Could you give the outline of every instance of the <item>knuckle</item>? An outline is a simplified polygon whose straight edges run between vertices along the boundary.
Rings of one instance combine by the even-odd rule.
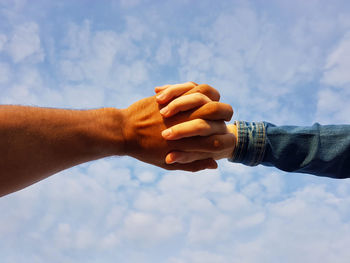
[[[177,109],[178,107],[178,102],[175,98],[175,100],[171,101],[167,106],[170,113],[171,113]]]
[[[198,90],[203,94],[209,94],[212,90],[213,88],[207,84],[202,84],[198,86]]]
[[[199,101],[204,103],[208,100],[206,99],[207,97],[201,93],[196,92],[196,93],[193,94],[194,97],[196,101]]]
[[[227,121],[231,120],[233,114],[233,110],[231,106],[228,104],[226,104],[214,101],[214,102],[207,103],[209,104],[207,110],[209,114],[216,116],[221,116]]]
[[[227,104],[226,104],[228,108],[228,111],[233,114],[233,109],[231,105]]]
[[[215,121],[214,124],[217,131],[220,132],[226,133],[227,129],[226,123],[223,121]]]
[[[193,87],[197,86],[198,85],[194,82],[190,81],[185,84],[187,84]]]
[[[183,163],[189,163],[192,161],[191,158],[192,160],[191,156],[190,156],[187,154],[182,154],[180,158],[178,159]]]
[[[213,94],[214,92],[213,97],[215,97],[214,100],[219,101],[221,97],[220,93],[215,89],[214,88]]]
[[[201,97],[202,94],[197,92],[196,92],[189,95],[189,96],[196,101],[203,99]]]
[[[225,145],[221,139],[220,141],[220,138],[216,136],[214,136],[210,139],[209,144],[210,151],[211,150],[214,152],[219,152],[225,149]]]
[[[208,111],[211,113],[216,113],[220,111],[220,104],[217,102],[210,102],[208,106]]]
[[[205,120],[201,119],[197,119],[195,124],[196,126],[197,132],[203,132],[207,130],[208,128],[208,124]]]
[[[162,89],[161,92],[163,93],[161,93],[163,97],[164,98],[168,98],[170,94],[171,96],[172,92],[172,89],[170,88],[166,89]]]
[[[207,84],[202,84],[198,86],[199,91],[203,94],[204,94],[209,97],[213,100],[218,101],[220,100],[220,93],[214,88]]]
[[[228,104],[225,104],[226,109],[227,113],[228,121],[231,120],[232,117],[234,112],[232,106]]]
[[[181,134],[179,130],[180,130],[182,129],[176,126],[175,126],[171,128],[172,136],[172,137],[176,138],[180,136]]]

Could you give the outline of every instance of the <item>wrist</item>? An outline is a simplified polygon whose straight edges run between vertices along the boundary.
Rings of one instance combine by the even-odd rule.
[[[232,148],[231,146],[230,149],[230,150],[227,156],[225,157],[227,158],[231,158],[233,157],[233,153],[235,148],[237,144],[238,132],[236,124],[228,124],[227,127],[227,131],[232,134],[234,135],[233,138]]]
[[[120,155],[125,155],[125,142],[123,133],[124,121],[124,115],[122,110],[115,108],[104,108],[93,110],[94,114],[94,120],[97,133],[93,135],[96,140],[98,149],[105,156]]]

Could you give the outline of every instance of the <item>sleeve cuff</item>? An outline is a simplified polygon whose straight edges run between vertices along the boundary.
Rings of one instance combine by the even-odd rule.
[[[261,163],[263,159],[265,151],[266,145],[266,130],[265,126],[263,122],[253,122],[235,121],[236,126],[238,135],[237,142],[232,158],[228,161],[240,163],[250,166],[255,166]]]

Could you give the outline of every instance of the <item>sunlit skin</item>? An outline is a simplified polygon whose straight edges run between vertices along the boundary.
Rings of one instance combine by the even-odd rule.
[[[194,136],[207,136],[214,133],[220,139],[215,142],[220,149],[210,152],[198,151],[178,151],[174,149],[166,155],[166,163],[190,163],[194,161],[210,158],[217,160],[224,158],[231,158],[237,141],[237,129],[236,125],[232,124],[227,125],[221,122],[199,119],[187,122],[175,125],[163,131],[162,136],[166,139],[171,141]],[[211,102],[210,98],[201,93],[192,93],[196,91],[188,85],[180,84],[176,85],[166,85],[154,88],[157,95],[157,101],[162,107],[160,112],[164,118],[169,118],[182,111],[195,108]],[[192,81],[193,85],[198,85]],[[224,145],[219,144],[224,143]]]
[[[189,101],[186,96],[182,102],[178,99],[181,109],[178,113],[172,116],[163,117],[160,112],[161,107],[157,102],[156,96],[148,97],[137,102],[125,109],[105,108],[90,110],[69,110],[19,106],[0,106],[0,196],[19,190],[58,172],[82,163],[110,156],[116,156],[128,155],[148,163],[170,170],[179,170],[196,171],[208,168],[216,168],[215,155],[207,153],[219,153],[232,138],[227,132],[224,122],[231,119],[233,111],[229,105],[218,102],[220,96],[216,90],[207,85],[195,85],[191,83],[184,84],[187,88],[187,94],[200,92],[206,96],[205,103],[198,103],[197,99],[203,101],[197,95]],[[171,164],[165,160],[169,152],[174,150],[178,152],[189,152],[202,153],[201,157],[207,154],[207,158],[184,163],[179,162]],[[181,133],[191,133],[194,137],[177,140],[164,140],[161,132],[171,127],[176,132],[177,126],[180,134],[183,128],[186,132]],[[201,129],[192,124],[197,124],[199,118],[205,123],[211,124]],[[198,107],[192,107],[195,103]],[[199,136],[204,134],[208,136]]]

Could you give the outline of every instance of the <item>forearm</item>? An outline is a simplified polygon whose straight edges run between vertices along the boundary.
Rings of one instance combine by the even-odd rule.
[[[266,152],[262,164],[267,165],[273,165],[283,170],[304,173],[308,173],[320,176],[324,176],[336,178],[350,178],[350,125],[321,125],[317,123],[311,126],[299,127],[301,126],[276,126],[265,122],[267,139],[266,142]]]
[[[122,115],[120,110],[109,108],[93,110],[70,110],[17,106],[0,106],[0,196],[23,188],[60,171],[85,162],[109,156],[123,154]]]
[[[331,125],[325,126],[317,124],[308,127],[288,126],[278,126],[268,123],[262,123],[236,122],[238,127],[237,146],[234,152],[233,157],[229,160],[252,166],[260,164],[270,166],[274,166],[284,171],[305,173],[336,178],[348,178],[350,175],[350,125]]]

